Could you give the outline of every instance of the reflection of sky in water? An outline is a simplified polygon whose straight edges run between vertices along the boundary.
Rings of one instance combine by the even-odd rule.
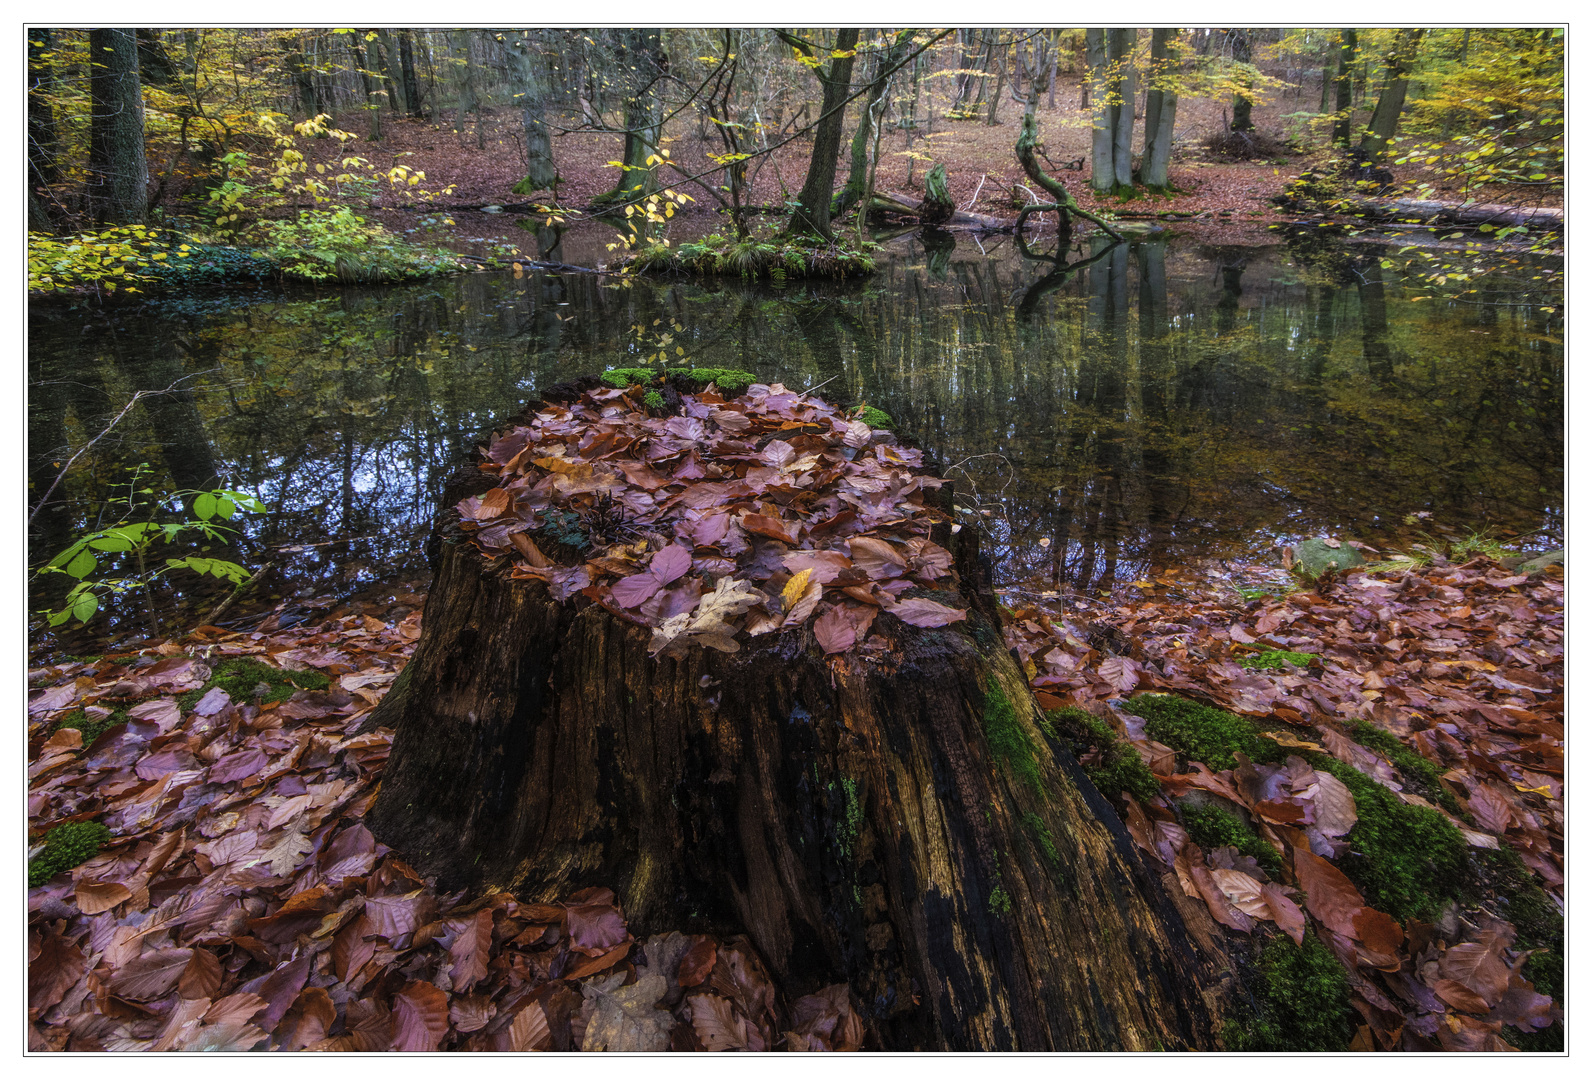
[[[150,460],[170,486],[197,487],[210,472],[262,495],[276,513],[245,524],[244,561],[261,562],[273,548],[339,541],[285,556],[284,567],[306,587],[339,592],[358,582],[423,571],[422,547],[444,480],[469,450],[515,414],[537,387],[607,366],[636,366],[661,349],[704,366],[740,367],[799,388],[829,380],[826,397],[885,408],[952,473],[966,502],[980,501],[998,579],[1091,589],[1141,577],[1152,567],[1202,556],[1265,558],[1276,544],[1329,529],[1376,541],[1405,514],[1422,510],[1455,529],[1555,530],[1560,522],[1562,378],[1560,332],[1522,291],[1492,297],[1486,308],[1416,304],[1363,270],[1296,265],[1282,250],[1143,244],[1119,248],[1070,278],[1018,257],[1000,240],[987,258],[969,243],[935,261],[911,240],[894,241],[871,282],[782,286],[643,281],[621,290],[591,276],[475,274],[406,289],[356,290],[231,309],[188,299],[159,314],[34,312],[30,355],[32,478],[48,487],[53,449],[81,445],[134,389],[159,389],[192,372],[203,392],[141,408],[96,450],[94,473],[66,484],[69,502],[35,523],[34,556],[61,548],[121,466]]]

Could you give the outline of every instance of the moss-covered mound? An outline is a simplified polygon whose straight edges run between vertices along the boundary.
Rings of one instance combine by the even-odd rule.
[[[1358,1017],[1350,1003],[1347,976],[1332,952],[1310,933],[1306,933],[1301,947],[1282,934],[1275,935],[1265,944],[1246,984],[1253,1006],[1226,1024],[1222,1034],[1228,1050],[1239,1052],[1338,1052],[1347,1050]]]
[[[211,690],[218,687],[224,690],[234,702],[272,703],[286,700],[299,689],[322,690],[329,688],[330,682],[326,675],[313,671],[292,671],[276,668],[249,657],[233,657],[222,661],[213,669],[211,677],[203,687],[183,694],[178,700],[184,710],[190,710]]]
[[[812,238],[787,236],[738,240],[714,233],[698,241],[674,247],[652,246],[630,255],[621,265],[636,273],[674,272],[700,276],[727,276],[778,281],[794,278],[845,278],[872,274],[876,267],[872,253],[876,246],[868,243],[857,249]]]

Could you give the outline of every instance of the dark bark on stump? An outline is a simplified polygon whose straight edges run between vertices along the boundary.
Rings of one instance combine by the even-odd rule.
[[[395,729],[394,746],[370,820],[376,835],[446,887],[502,885],[526,900],[553,900],[587,884],[616,891],[632,930],[746,931],[789,995],[841,979],[851,984],[885,1049],[1136,1050],[1213,1047],[1212,940],[1194,912],[1193,931],[1134,850],[1124,827],[1067,753],[1040,733],[1037,708],[995,625],[996,609],[973,541],[957,551],[961,594],[972,607],[966,622],[924,631],[881,613],[873,626],[890,648],[871,661],[854,652],[826,659],[808,630],[745,639],[734,655],[699,648],[679,659],[649,657],[650,632],[579,598],[562,606],[539,583],[491,575],[477,550],[446,535],[458,519],[448,508],[438,524],[435,579],[414,657],[371,721]],[[494,480],[471,469],[454,479],[444,505],[489,488]]]

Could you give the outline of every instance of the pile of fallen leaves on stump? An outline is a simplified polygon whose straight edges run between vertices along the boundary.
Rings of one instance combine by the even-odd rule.
[[[966,619],[966,610],[933,599],[935,582],[951,574],[952,556],[928,535],[949,516],[923,498],[942,484],[922,471],[923,454],[822,399],[774,385],[752,384],[743,395],[728,400],[712,389],[681,396],[677,413],[655,416],[643,406],[643,388],[587,390],[568,403],[550,402],[487,446],[480,469],[499,476],[499,486],[457,505],[463,526],[485,556],[509,561],[511,576],[541,578],[561,603],[579,593],[624,619],[653,629],[651,653],[669,656],[695,644],[734,653],[738,640],[813,623],[814,636],[827,654],[884,647],[866,639],[881,610],[915,627],[937,627]],[[576,558],[551,559],[543,548],[558,544],[577,549]]]
[[[306,631],[242,634],[204,627],[182,642],[101,659],[52,665],[31,671],[29,825],[36,840],[65,822],[98,821],[112,834],[99,855],[29,891],[29,1039],[33,1050],[830,1050],[858,1049],[865,1031],[843,984],[786,1003],[746,942],[672,932],[634,941],[611,891],[587,888],[558,904],[523,904],[507,893],[443,895],[373,837],[361,820],[375,796],[392,733],[357,730],[407,660],[420,629],[417,612],[397,624],[352,615]],[[326,690],[298,690],[279,702],[210,686],[214,669],[239,656],[285,671],[317,671],[331,677]],[[84,746],[80,730],[59,723],[112,720],[124,716]]]
[[[1352,1003],[1364,1019],[1353,1045],[1363,1050],[1510,1050],[1501,1030],[1538,1031],[1560,1018],[1560,1010],[1521,973],[1533,950],[1517,945],[1517,927],[1488,906],[1448,911],[1434,924],[1412,917],[1400,922],[1371,905],[1342,868],[1361,856],[1351,843],[1358,816],[1355,796],[1328,768],[1340,762],[1403,802],[1442,816],[1473,850],[1506,848],[1516,854],[1563,916],[1563,583],[1558,570],[1527,576],[1480,556],[1462,564],[1348,572],[1317,587],[1238,604],[1218,599],[1182,604],[1143,599],[1109,608],[1073,603],[1069,611],[1020,606],[1005,628],[1044,709],[1083,705],[1136,750],[1159,788],[1152,799],[1112,790],[1135,842],[1220,924],[1243,935],[1270,921],[1299,943],[1312,931],[1333,950],[1348,974]],[[1254,721],[1253,734],[1288,752],[1270,765],[1236,752],[1231,767],[1212,767],[1193,753],[1158,742],[1146,730],[1153,708],[1134,708],[1135,694],[1176,694]],[[1190,840],[1183,808],[1214,802],[1250,820],[1283,869],[1280,880],[1232,845],[1206,851]]]

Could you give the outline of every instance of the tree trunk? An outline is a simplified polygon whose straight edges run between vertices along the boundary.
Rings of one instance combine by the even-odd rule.
[[[379,103],[375,102],[370,70],[367,66],[365,51],[360,44],[360,31],[356,30],[345,38],[350,52],[353,57],[365,100],[365,109],[370,120],[369,138],[373,142],[379,142],[381,138]]]
[[[134,31],[130,29],[91,29],[89,33],[91,118],[90,137],[90,198],[95,220],[103,224],[142,224],[147,214],[148,167],[144,144],[144,119]]]
[[[1360,146],[1367,152],[1369,161],[1380,161],[1385,154],[1387,146],[1394,136],[1407,93],[1409,71],[1413,67],[1424,31],[1417,28],[1400,29],[1392,50],[1386,58],[1386,80]]]
[[[609,198],[621,201],[632,201],[658,191],[655,164],[648,164],[648,159],[657,155],[661,137],[662,108],[656,85],[667,70],[667,59],[661,44],[661,28],[627,29],[619,31],[623,45],[619,51],[620,64],[628,69],[625,80],[628,89],[624,109],[624,145],[621,174]]]
[[[1132,142],[1136,94],[1136,81],[1132,60],[1137,34],[1137,29],[1123,28],[1108,31],[1109,57],[1119,79],[1112,95],[1115,106],[1115,116],[1113,126],[1113,171],[1114,185],[1119,189],[1133,187]]]
[[[1169,43],[1176,30],[1159,28],[1152,30],[1151,51],[1151,71],[1145,118],[1145,142],[1141,173],[1142,182],[1148,187],[1162,189],[1169,187],[1168,173],[1175,127],[1178,98]]]
[[[877,61],[877,72],[863,99],[864,107],[851,145],[849,178],[834,202],[830,218],[838,217],[862,198],[866,184],[869,148],[875,137],[874,128],[875,117],[884,115],[880,103],[896,70],[912,45],[912,31],[908,29],[899,32],[887,53]]]
[[[424,117],[414,63],[411,33],[409,29],[399,29],[398,34],[400,66],[408,115],[418,120]]]
[[[408,111],[405,94],[400,60],[390,32],[386,29],[376,29],[376,43],[379,47],[377,51],[381,54],[381,69],[386,85],[390,107],[394,115],[403,115]]]
[[[552,155],[551,134],[544,115],[548,93],[545,64],[540,52],[540,42],[534,31],[525,30],[509,37],[504,47],[511,84],[520,104],[527,163],[527,176],[510,190],[517,194],[530,194],[537,191],[552,191],[560,178]]]
[[[1113,147],[1115,114],[1110,103],[1109,70],[1106,39],[1108,31],[1101,29],[1088,29],[1085,33],[1088,73],[1084,86],[1092,88],[1094,101],[1091,147],[1091,186],[1097,191],[1109,191],[1114,183]]]
[[[1233,113],[1231,129],[1236,132],[1245,132],[1255,128],[1251,116],[1253,101],[1250,68],[1252,56],[1251,42],[1247,30],[1235,29],[1233,33],[1233,55],[1235,66],[1239,67],[1238,81],[1239,89],[1235,91],[1232,103]]]
[[[843,978],[863,1001],[884,1050],[1157,1050],[1214,1048],[1214,977],[1206,927],[1186,925],[1180,906],[1140,861],[1124,827],[1063,747],[1041,732],[1037,707],[1003,642],[973,528],[961,531],[956,587],[971,607],[966,621],[928,632],[882,616],[874,626],[890,646],[875,662],[844,654],[826,658],[807,629],[750,639],[735,654],[698,649],[678,659],[648,655],[649,632],[581,599],[557,604],[542,583],[490,575],[474,546],[448,542],[457,514],[450,508],[438,519],[436,574],[414,658],[369,722],[396,731],[380,795],[368,818],[376,835],[445,888],[501,886],[531,900],[553,900],[589,884],[613,888],[636,935],[671,929],[747,933],[781,984],[797,993]],[[443,505],[493,487],[495,480],[469,468],[451,483]]]
[[[474,114],[476,123],[477,150],[484,149],[484,134],[481,123],[480,105],[475,86],[475,66],[471,57],[470,30],[452,30],[449,35],[452,49],[460,58],[455,70],[458,86],[458,102],[455,114],[454,130],[456,134],[462,134],[465,128],[467,114]]]
[[[844,117],[843,103],[850,94],[850,82],[859,30],[853,26],[837,31],[833,51],[848,54],[831,59],[826,70],[821,67],[814,70],[823,86],[822,104],[808,171],[788,228],[794,232],[807,232],[831,241],[830,214],[838,156],[842,140]]]
[[[31,28],[28,32],[28,153],[30,204],[30,229],[34,214],[34,203],[42,204],[36,194],[38,188],[55,182],[59,178],[58,149],[58,131],[51,98],[55,88],[53,51],[55,47],[54,31],[47,28]]]
[[[1332,140],[1335,145],[1348,146],[1352,134],[1353,120],[1353,69],[1357,56],[1357,31],[1352,28],[1344,28],[1339,35],[1340,47],[1335,105],[1337,115],[1334,122]]]

